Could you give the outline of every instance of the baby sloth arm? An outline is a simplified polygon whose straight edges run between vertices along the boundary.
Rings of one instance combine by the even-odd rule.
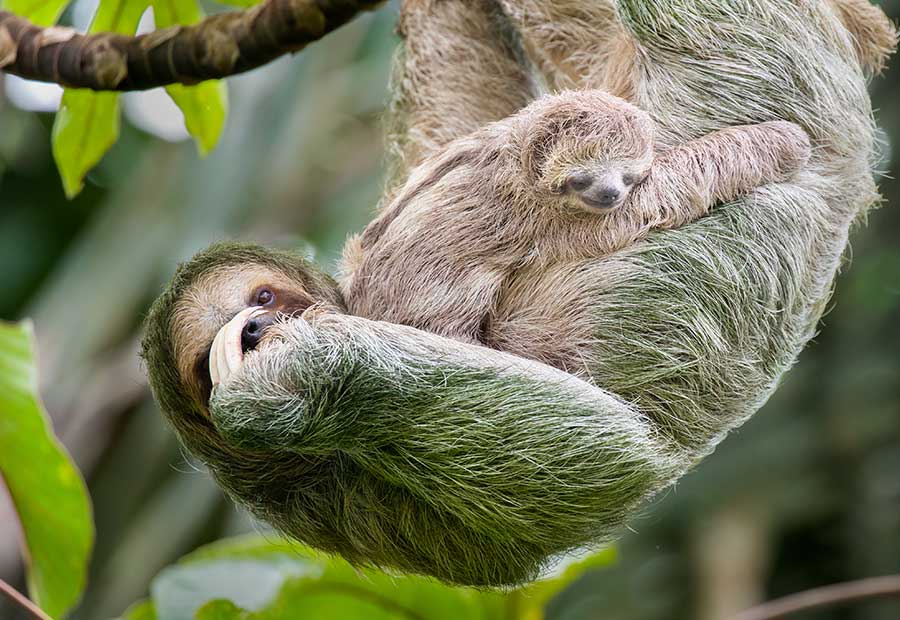
[[[642,229],[676,228],[705,215],[716,204],[733,200],[763,185],[787,181],[804,166],[810,157],[811,147],[807,134],[797,125],[782,120],[758,124],[726,128],[675,147],[657,156],[646,181],[635,189],[632,201],[633,215],[639,216]]]

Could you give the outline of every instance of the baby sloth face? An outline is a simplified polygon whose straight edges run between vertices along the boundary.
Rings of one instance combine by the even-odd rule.
[[[534,107],[536,125],[542,129],[531,137],[526,165],[536,172],[539,193],[557,196],[564,207],[594,213],[607,213],[625,204],[632,190],[648,177],[654,157],[654,125],[648,114],[629,103],[602,91],[570,92],[540,100]]]
[[[575,206],[593,212],[604,212],[613,210],[625,203],[632,189],[646,178],[649,172],[649,166],[643,166],[638,162],[595,162],[589,161],[583,166],[569,173],[562,188],[563,195]]]

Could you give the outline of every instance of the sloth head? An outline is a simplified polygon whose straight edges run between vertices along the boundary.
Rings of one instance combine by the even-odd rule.
[[[595,213],[607,213],[623,205],[632,190],[648,176],[654,157],[654,125],[648,114],[619,98],[602,91],[569,92],[549,99],[540,100],[525,110],[529,129],[522,155],[527,175],[540,196],[564,207]]]
[[[219,330],[238,314],[249,308],[260,308],[244,326],[240,338],[242,352],[257,348],[265,339],[266,329],[276,321],[297,315],[316,303],[343,309],[343,303],[335,282],[300,255],[247,244],[221,243],[210,247],[179,267],[168,288],[153,305],[145,322],[143,351],[151,386],[165,413],[177,423],[193,416],[208,416],[208,406],[212,385],[209,366],[210,348]]]

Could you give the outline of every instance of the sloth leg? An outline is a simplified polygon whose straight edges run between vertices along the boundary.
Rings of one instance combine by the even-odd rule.
[[[650,222],[650,228],[676,228],[705,215],[715,204],[731,201],[761,186],[790,180],[807,162],[810,156],[810,139],[800,127],[792,123],[776,121],[752,125],[726,128],[676,147],[660,155],[655,162],[650,176],[645,183],[637,188],[633,199],[636,215],[644,216],[644,223]]]
[[[832,0],[833,6],[853,39],[861,64],[866,71],[873,73],[879,73],[885,68],[887,60],[896,50],[898,36],[896,28],[880,7],[874,5],[868,0]]]
[[[537,93],[532,73],[523,53],[518,37],[494,0],[406,0],[402,3],[399,28],[404,43],[395,61],[388,131],[388,149],[391,162],[386,204],[412,168],[449,142],[474,131],[485,124],[503,119],[528,104]]]
[[[614,0],[500,0],[508,16],[520,31],[528,52],[543,72],[549,85],[557,90],[570,89],[601,88],[629,100],[633,92],[634,78],[633,71],[635,50],[630,37],[618,18]]]

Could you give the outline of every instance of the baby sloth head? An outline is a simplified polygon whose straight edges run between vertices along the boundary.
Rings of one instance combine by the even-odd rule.
[[[596,213],[610,212],[625,203],[631,191],[648,176],[654,157],[654,127],[649,115],[623,100],[601,90],[564,93],[540,99],[525,111],[534,129],[526,137],[523,160],[528,175],[541,198],[552,196],[565,207]]]

